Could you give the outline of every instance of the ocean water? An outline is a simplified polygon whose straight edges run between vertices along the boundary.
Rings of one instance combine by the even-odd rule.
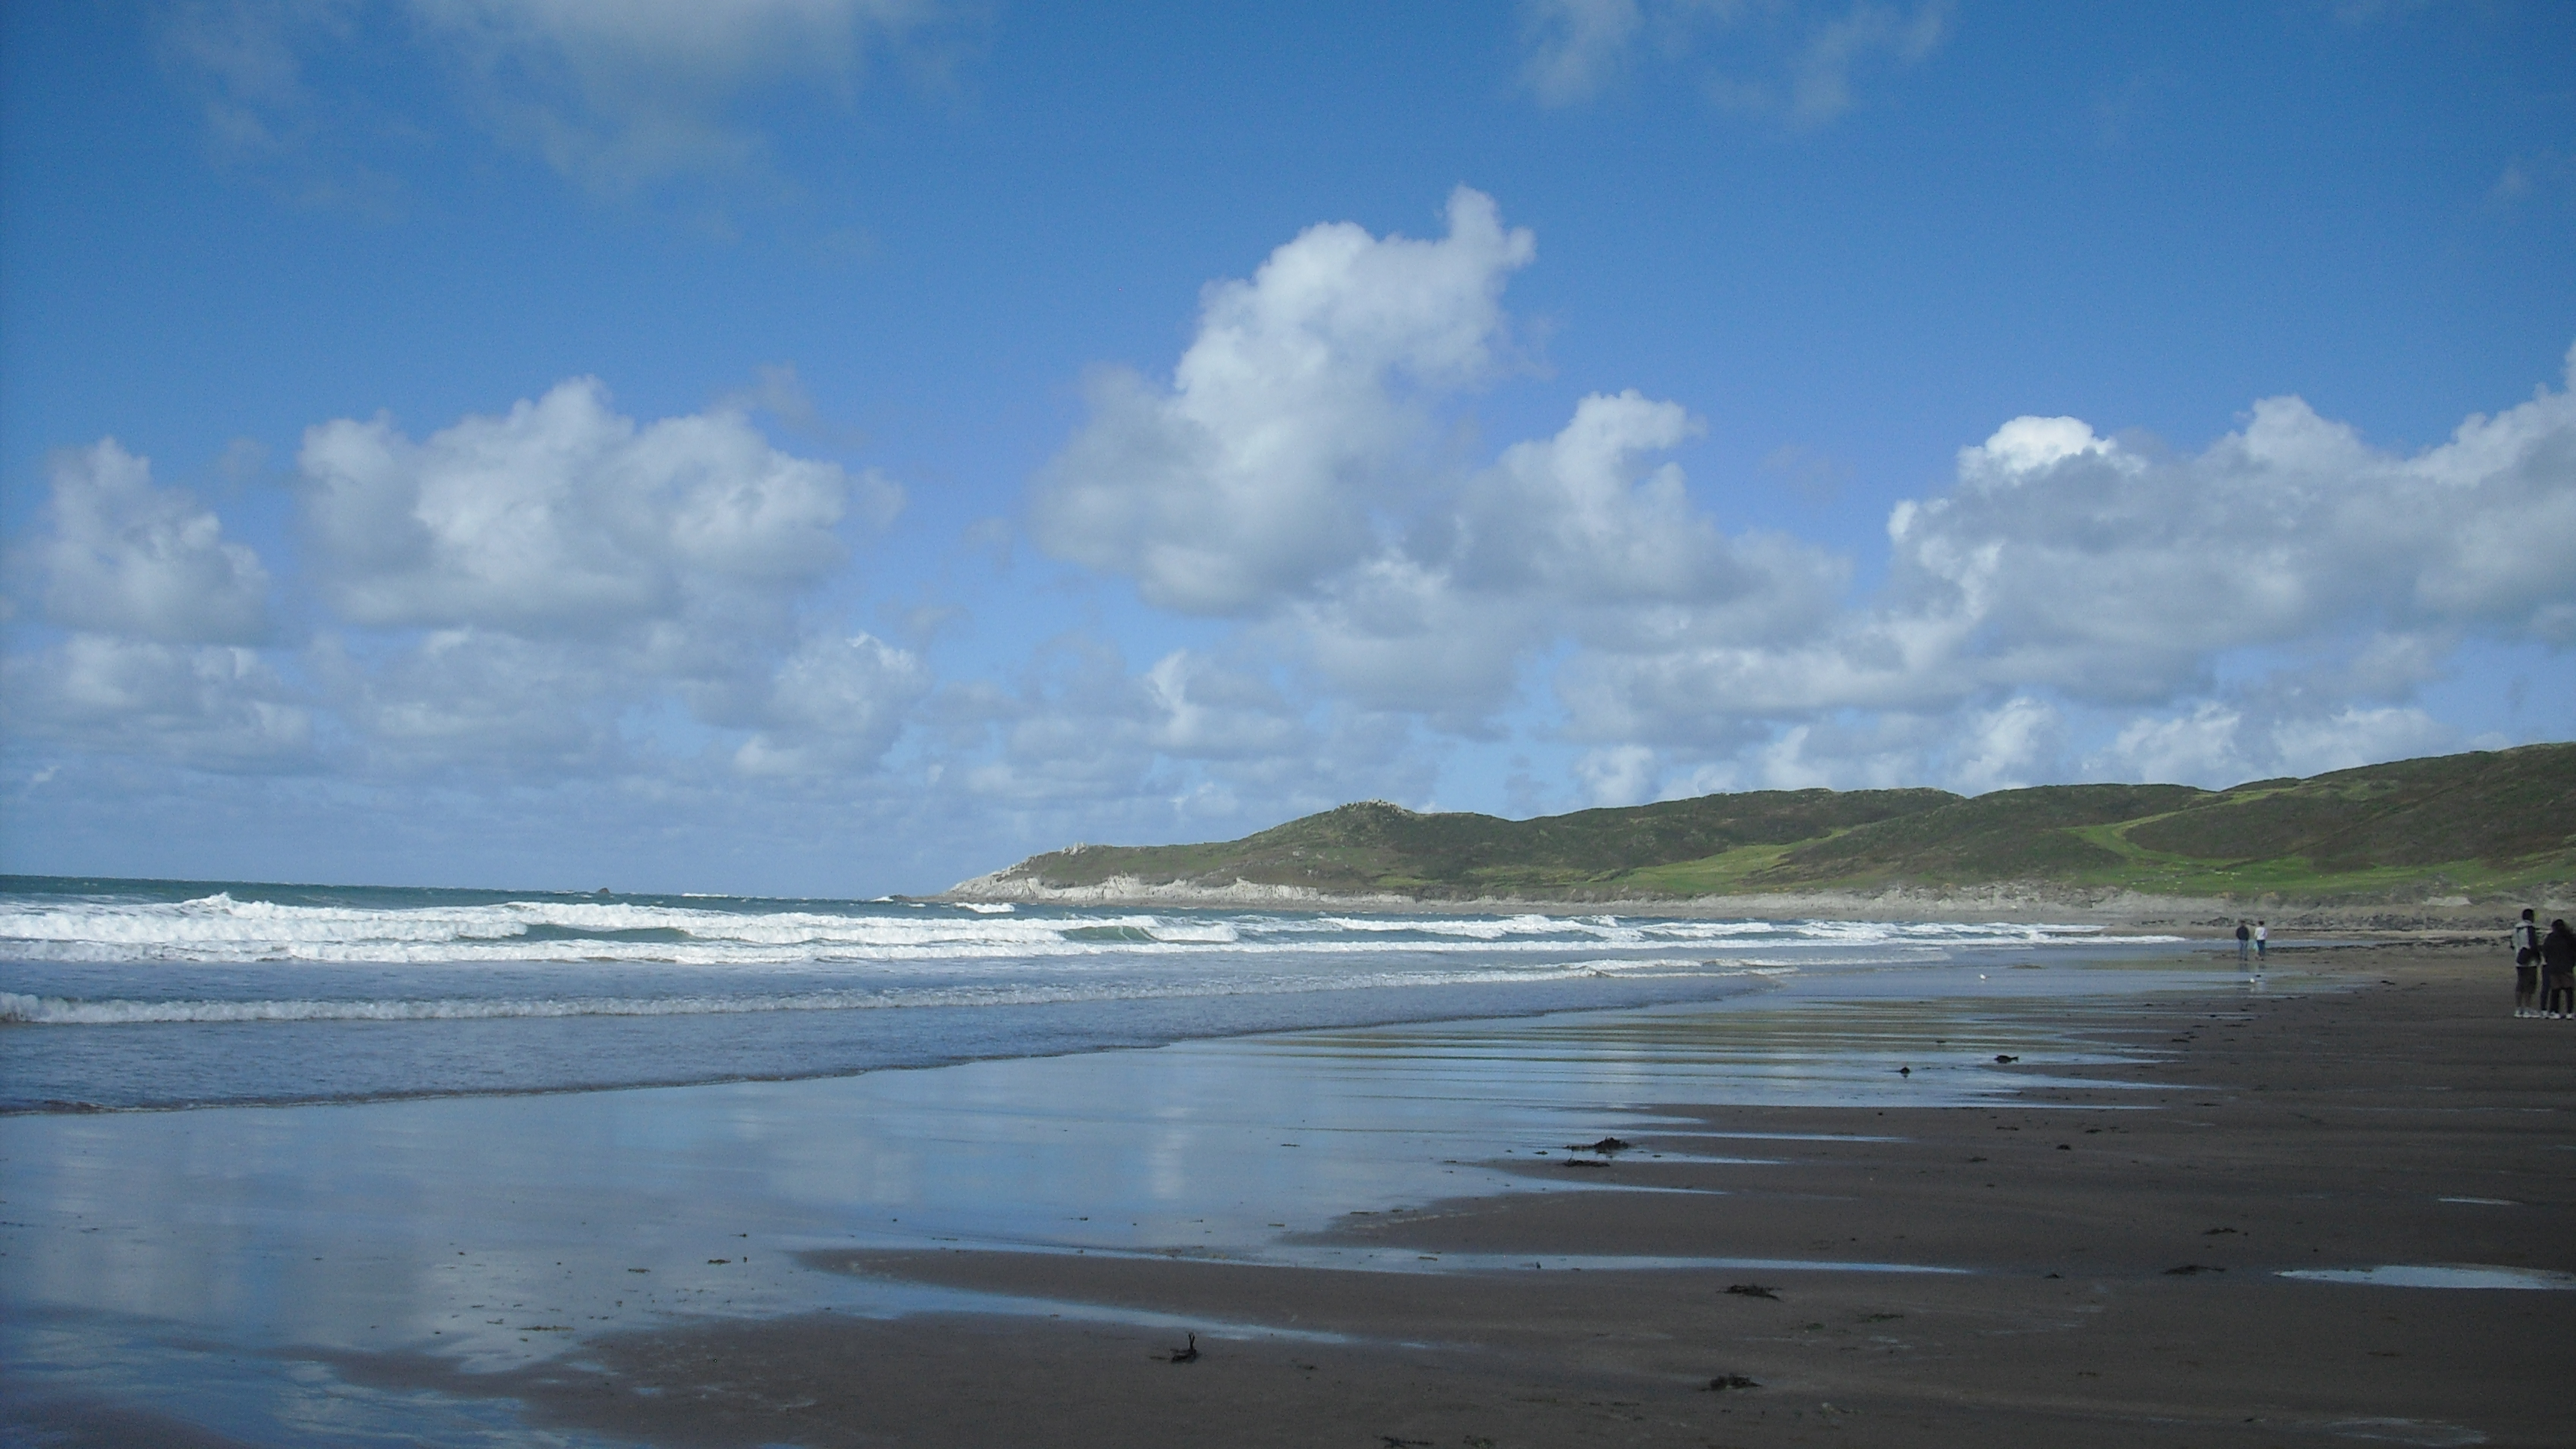
[[[1734,920],[1635,916],[1231,910],[1128,910],[682,895],[624,895],[0,877],[0,1111],[63,1111],[351,1100],[803,1078],[1290,1030],[1661,1005],[1762,990],[1789,975],[1990,964],[2037,955],[2094,954],[2170,941],[2073,926]]]
[[[2156,938],[2076,928],[1586,916],[972,908],[925,902],[621,896],[0,878],[0,1445],[54,1443],[121,1423],[125,1442],[171,1441],[181,1429],[292,1449],[425,1443],[559,1449],[611,1441],[525,1421],[515,1399],[476,1391],[474,1374],[582,1354],[598,1336],[786,1314],[1020,1313],[1147,1323],[1221,1344],[1298,1334],[1292,1325],[1217,1322],[832,1271],[812,1255],[870,1248],[1173,1256],[1411,1274],[1548,1270],[1905,1272],[1910,1263],[1416,1254],[1331,1240],[1341,1216],[1498,1194],[1610,1190],[1559,1165],[1566,1144],[1668,1128],[1665,1104],[1991,1105],[2048,1114],[2052,1067],[2124,1061],[2058,1007],[2075,993],[2104,1003],[2239,979]],[[1738,1193],[1816,1142],[1756,1134],[1658,1150]],[[422,1363],[463,1371],[446,1389],[406,1379]]]

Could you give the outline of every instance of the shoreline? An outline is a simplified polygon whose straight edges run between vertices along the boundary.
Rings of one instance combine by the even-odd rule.
[[[931,927],[932,948],[884,968],[838,960],[782,972],[759,964],[446,963],[357,969],[347,991],[322,978],[339,968],[292,962],[205,965],[199,991],[154,991],[145,972],[74,963],[1,969],[0,1027],[22,1050],[0,1060],[0,1112],[371,1101],[802,1079],[1288,1030],[1535,1015],[1731,995],[1752,979],[1815,963],[1832,970],[1935,956],[1961,961],[2159,951],[2179,934],[1983,924],[1964,928],[1690,920],[1656,916],[1348,918],[1265,911],[1194,917],[1076,910]],[[919,930],[915,912],[897,912],[892,930]]]
[[[1986,985],[1898,971],[1718,1006],[1259,1038],[767,1086],[368,1105],[337,1113],[177,1113],[6,1126],[18,1177],[5,1252],[33,1333],[102,1332],[108,1349],[171,1335],[194,1359],[138,1363],[131,1394],[32,1387],[30,1337],[14,1338],[8,1422],[126,1441],[283,1442],[194,1417],[190,1404],[243,1401],[243,1374],[304,1375],[274,1392],[650,1445],[1550,1443],[2266,1443],[2347,1435],[2424,1444],[2557,1442],[2554,1343],[2575,1301],[2550,1292],[2440,1291],[2284,1280],[2282,1269],[2455,1264],[2576,1274],[2576,1118],[2558,1103],[2576,1025],[2509,1019],[2509,971],[2482,934],[2459,948],[2333,943],[2282,950],[2258,986],[2193,942],[2158,958],[2002,967]],[[235,1179],[306,1202],[288,1167],[337,1179],[340,1161],[438,1171],[385,1201],[422,1253],[408,1264],[346,1207],[318,1207],[321,1237],[168,1236],[210,1185],[180,1159],[213,1152]],[[155,1261],[192,1283],[214,1262],[284,1277],[218,1317],[74,1318],[28,1283],[100,1284]],[[112,1172],[134,1220],[47,1217],[34,1144],[60,1137],[78,1173]],[[338,1296],[337,1318],[253,1334],[254,1314]],[[1608,1129],[1635,1147],[1600,1159],[1567,1151]],[[268,1162],[221,1143],[308,1139]]]
[[[2090,891],[2016,882],[1940,889],[1902,887],[1873,892],[1823,891],[1687,897],[1495,897],[1428,898],[1396,894],[1332,894],[1303,887],[1238,881],[1228,887],[1117,876],[1099,885],[1053,887],[1004,872],[973,879],[919,900],[951,905],[1021,905],[1114,909],[1256,909],[1374,915],[1633,915],[1677,918],[2055,924],[2184,932],[2229,930],[2238,919],[2265,919],[2281,930],[2381,933],[2491,934],[2501,941],[2509,919],[2527,904],[2547,917],[2576,913],[2576,902],[2537,897],[2512,904],[2455,896],[2413,901],[2301,901],[2273,896],[2250,898],[2153,896],[2125,890]]]
[[[2571,1302],[2551,1291],[2449,1291],[2292,1280],[2283,1271],[2468,1262],[2576,1283],[2576,1120],[2554,1102],[2576,1026],[2511,1020],[2493,954],[2386,947],[2322,953],[2296,966],[2318,979],[2282,994],[2077,1001],[2080,1032],[2142,1060],[2052,1065],[2016,1100],[1932,1107],[1663,1104],[1607,1166],[1579,1170],[1587,1190],[1477,1196],[1348,1215],[1304,1240],[1317,1248],[1438,1258],[1531,1254],[1531,1268],[1399,1273],[1228,1263],[1182,1253],[1092,1257],[961,1248],[809,1253],[810,1266],[859,1279],[1037,1299],[1063,1316],[945,1313],[873,1321],[819,1314],[613,1336],[571,1357],[486,1379],[380,1362],[386,1382],[516,1396],[541,1423],[677,1445],[1044,1442],[1071,1446],[1196,1443],[1672,1444],[2082,1442],[2115,1446],[2351,1439],[2434,1445],[2545,1445],[2564,1434],[2555,1363]],[[1599,1257],[1769,1260],[1769,1266],[1601,1271]],[[1558,1158],[1514,1166],[1532,1189],[1578,1176]],[[1963,1270],[1941,1275],[1835,1270],[1847,1258]],[[1168,1361],[1197,1332],[1198,1361]]]

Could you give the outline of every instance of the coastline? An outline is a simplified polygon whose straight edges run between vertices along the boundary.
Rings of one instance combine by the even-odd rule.
[[[2576,1283],[2576,1120],[2558,1103],[2576,1025],[2509,1019],[2508,974],[2492,946],[2322,944],[2282,949],[2259,985],[2201,945],[2142,960],[1863,974],[1707,1006],[1248,1038],[822,1081],[513,1098],[0,1121],[14,1182],[1,1257],[22,1317],[9,1350],[8,1423],[85,1442],[311,1442],[222,1418],[265,1393],[297,1414],[379,1412],[413,1438],[675,1445],[1410,1443],[2271,1443],[2322,1436],[2424,1444],[2557,1442],[2554,1342],[2574,1300],[2553,1291],[2447,1291],[2281,1278],[2289,1270],[2459,1265]],[[1566,1150],[1608,1130],[1635,1146],[1605,1159]]]
[[[2454,896],[2421,899],[2304,901],[2273,896],[2157,896],[2126,890],[2088,890],[2031,882],[2001,882],[1961,887],[1897,887],[1879,891],[1814,891],[1690,897],[1424,897],[1391,893],[1335,894],[1304,887],[1237,881],[1227,886],[1115,876],[1097,885],[1053,886],[1017,874],[1017,867],[964,881],[924,900],[961,905],[1027,905],[1149,910],[1242,908],[1321,911],[1361,915],[1484,914],[1640,915],[1685,918],[2090,925],[2118,929],[2219,932],[2257,916],[2284,930],[2348,933],[2421,933],[2438,945],[2464,934],[2502,939],[2505,920],[2527,904],[2548,915],[2576,912],[2576,902],[2549,897],[2511,903]]]
[[[815,1315],[616,1336],[571,1357],[476,1382],[421,1364],[376,1363],[385,1383],[515,1395],[541,1423],[676,1444],[1273,1443],[1957,1444],[1962,1442],[2555,1444],[2564,1432],[2556,1348],[2572,1300],[2557,1292],[2410,1288],[2284,1278],[2284,1271],[2472,1263],[2576,1283],[2576,1123],[2555,1099],[2576,1026],[2509,1020],[2492,954],[2380,947],[2276,964],[2311,979],[2282,994],[2071,1001],[2086,1034],[2153,1060],[2050,1067],[2047,1082],[2011,1101],[1932,1107],[1667,1104],[1632,1152],[1581,1172],[1527,1158],[1516,1168],[1536,1188],[1581,1175],[1594,1190],[1485,1196],[1344,1217],[1311,1243],[1415,1259],[1418,1273],[1245,1265],[1167,1254],[1103,1257],[966,1248],[808,1253],[820,1272],[1044,1300],[1063,1316],[942,1313],[886,1321]],[[1738,1265],[1583,1271],[1583,1257],[1737,1260]],[[1836,1270],[1850,1258],[1950,1270],[1935,1274]],[[1198,1362],[1167,1360],[1197,1330]],[[1492,1266],[1441,1271],[1461,1253]]]

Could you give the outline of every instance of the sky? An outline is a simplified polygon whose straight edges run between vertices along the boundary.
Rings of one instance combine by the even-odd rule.
[[[2576,736],[2576,6],[2489,0],[2071,6],[1979,0],[1572,0],[1249,7],[940,0],[30,0],[0,13],[0,866],[38,874],[852,896],[926,892],[1061,845],[1227,839],[1356,798],[1518,817],[1732,790],[2160,781],[2207,786]]]

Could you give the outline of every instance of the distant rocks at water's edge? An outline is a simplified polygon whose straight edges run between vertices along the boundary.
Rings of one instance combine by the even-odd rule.
[[[1563,906],[1798,918],[2093,920],[2180,928],[2231,924],[2236,914],[2267,912],[2274,926],[2396,930],[2484,923],[2498,904],[2576,903],[2576,744],[2552,744],[2373,765],[2304,779],[2260,780],[2219,792],[2172,785],[2049,785],[1966,797],[1930,789],[1742,792],[1517,821],[1470,813],[1419,813],[1380,800],[1345,805],[1230,842],[1140,847],[1074,845],[953,886],[947,900],[1095,906],[1502,910]]]

